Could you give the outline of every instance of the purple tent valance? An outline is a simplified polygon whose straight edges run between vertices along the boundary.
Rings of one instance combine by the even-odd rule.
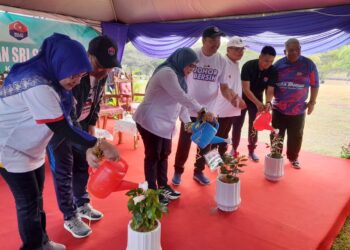
[[[138,50],[149,56],[159,58],[165,58],[178,48],[183,47],[190,47],[200,38],[203,30],[207,27],[213,25],[217,26],[229,36],[237,35],[242,37],[251,49],[259,52],[264,45],[271,45],[275,47],[278,54],[283,54],[284,42],[291,37],[297,37],[301,42],[303,54],[313,54],[328,51],[350,43],[350,5],[331,7],[316,10],[285,13],[260,17],[246,17],[223,19],[215,19],[204,21],[193,21],[170,23],[151,23],[133,24],[127,25],[115,23],[102,23],[102,28],[103,34],[107,35],[114,39],[118,45],[118,58],[121,59],[126,41],[130,41]]]

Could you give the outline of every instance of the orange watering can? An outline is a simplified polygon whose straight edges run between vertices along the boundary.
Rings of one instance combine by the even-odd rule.
[[[123,180],[124,177],[128,169],[128,165],[126,161],[121,158],[118,162],[112,161],[104,160],[101,164],[98,169],[94,170],[95,169],[90,168],[90,175],[88,185],[88,189],[90,193],[96,197],[101,199],[106,198],[109,194],[113,192],[127,190],[136,188],[140,187],[141,188],[147,189],[146,184],[140,184]]]
[[[270,130],[274,132],[274,133],[278,133],[278,129],[274,129],[270,124],[272,120],[272,116],[270,112],[258,112],[256,118],[253,123],[253,127],[258,131],[266,130]]]

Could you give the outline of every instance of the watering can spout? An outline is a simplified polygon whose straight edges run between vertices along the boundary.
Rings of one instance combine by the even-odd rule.
[[[148,188],[148,184],[147,181],[143,183],[137,183],[124,180],[122,180],[115,188],[112,192],[122,191],[124,190],[128,190],[132,189],[141,188],[145,190],[149,189]]]
[[[112,192],[114,192],[126,190],[138,188],[138,183],[131,182],[129,181],[123,180],[119,182],[119,183]]]
[[[226,143],[230,144],[231,142],[231,140],[229,139],[225,139],[221,137],[214,136],[214,137],[211,142],[210,144],[213,144]]]

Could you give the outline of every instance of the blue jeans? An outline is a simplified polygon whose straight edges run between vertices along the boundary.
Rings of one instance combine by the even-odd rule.
[[[31,250],[42,249],[43,244],[49,240],[46,231],[46,216],[43,207],[43,199],[42,195],[45,177],[45,169],[43,165],[39,168],[30,172],[20,173],[13,173],[7,172],[5,168],[0,168],[0,173],[5,180],[14,196],[16,207],[19,232],[23,243],[20,249],[23,250]]]

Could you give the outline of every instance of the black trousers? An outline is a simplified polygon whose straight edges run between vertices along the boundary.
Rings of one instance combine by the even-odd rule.
[[[7,172],[5,168],[0,168],[0,173],[10,188],[15,200],[16,206],[17,218],[20,236],[23,244],[20,249],[23,250],[32,250],[43,249],[42,246],[49,240],[46,231],[46,216],[43,207],[43,189],[45,178],[45,167],[41,166],[40,168],[29,172],[21,173],[13,173]]]
[[[241,115],[239,116],[234,117],[233,125],[232,130],[232,146],[235,151],[237,151],[240,142],[241,136],[241,132],[244,122],[247,111],[248,113],[249,122],[248,129],[248,149],[249,153],[251,153],[255,150],[258,139],[258,135],[257,131],[253,128],[253,123],[256,117],[256,115],[258,111],[255,105],[249,105],[248,104],[247,109],[241,110]]]
[[[166,139],[158,136],[154,134],[143,128],[140,124],[136,124],[144,144],[145,151],[144,168],[145,178],[148,183],[150,189],[155,189],[160,188],[166,186],[168,181],[167,175],[168,163],[168,157],[171,152],[171,139]]]
[[[64,220],[68,220],[75,216],[77,212],[77,207],[78,207],[90,202],[89,195],[87,191],[87,184],[89,176],[88,171],[88,164],[86,160],[86,154],[80,149],[75,148],[69,140],[65,140],[54,148],[50,144],[47,148],[48,156],[50,163],[51,170],[53,175],[57,201],[60,209],[64,216]]]
[[[272,116],[272,126],[279,129],[279,136],[284,137],[287,131],[287,158],[291,161],[298,159],[299,153],[301,148],[303,135],[303,131],[305,122],[305,114],[297,115],[285,115],[273,109]]]
[[[219,126],[218,132],[217,132],[216,136],[224,138],[228,138],[229,133],[232,127],[235,117],[226,117],[224,118],[218,118]],[[218,147],[218,151],[221,156],[223,156],[227,151],[228,147],[227,143],[222,143],[218,144],[213,144],[212,147]]]
[[[190,150],[191,144],[191,136],[192,134],[185,131],[183,122],[181,122],[181,125],[179,138],[175,159],[175,163],[174,165],[175,169],[175,173],[183,174],[184,170],[184,166],[188,158]],[[194,166],[194,173],[199,173],[203,171],[205,167],[206,162],[204,156],[204,155],[210,151],[212,145],[208,145],[206,148],[202,149],[198,147],[197,146],[196,160]],[[192,122],[196,121],[196,117],[191,117]]]

